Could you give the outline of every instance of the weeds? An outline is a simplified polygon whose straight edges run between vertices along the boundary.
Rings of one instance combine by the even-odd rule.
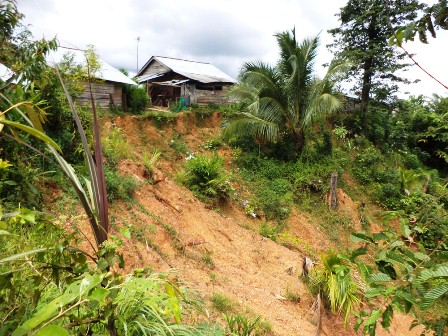
[[[216,309],[220,312],[224,313],[229,312],[234,310],[234,304],[232,300],[228,297],[222,294],[216,293],[214,293],[210,299],[213,306]]]
[[[150,156],[145,152],[143,155],[142,160],[144,167],[145,165],[146,172],[149,176],[151,174],[156,167],[157,163],[158,159],[159,160],[161,153],[159,150],[155,149],[152,153],[152,155]]]
[[[294,303],[299,303],[301,299],[299,295],[295,292],[290,289],[287,285],[285,295],[286,299]]]
[[[257,326],[261,319],[260,315],[253,318],[250,318],[244,315],[239,314],[231,315],[225,314],[224,317],[226,324],[227,329],[232,335],[243,336],[250,336],[256,333]]]
[[[207,250],[203,255],[202,258],[202,260],[206,266],[207,267],[211,269],[214,269],[215,267],[214,260],[213,262],[212,256],[212,252]]]
[[[122,129],[117,127],[113,127],[111,131],[107,135],[102,137],[103,150],[109,164],[115,166],[117,165],[120,160],[124,159],[133,158],[133,156],[130,145],[127,141],[123,133]]]

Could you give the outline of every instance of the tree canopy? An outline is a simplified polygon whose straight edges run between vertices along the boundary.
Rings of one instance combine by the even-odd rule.
[[[246,108],[243,112],[233,115],[225,127],[224,133],[227,137],[243,135],[252,135],[259,143],[287,141],[292,142],[299,153],[303,147],[306,139],[305,132],[315,119],[339,110],[342,106],[342,99],[335,88],[337,76],[345,69],[345,65],[342,61],[332,62],[329,67],[327,73],[323,79],[317,78],[314,67],[319,43],[318,37],[308,38],[299,43],[296,39],[295,28],[291,32],[287,31],[275,35],[280,49],[280,59],[276,65],[272,66],[260,61],[245,63],[239,77],[239,82],[230,92],[245,104]]]
[[[418,10],[423,6],[416,0],[393,1],[371,0],[349,0],[347,4],[343,7],[338,15],[340,19],[340,27],[328,31],[334,36],[334,43],[329,46],[335,51],[337,57],[349,60],[352,65],[347,78],[355,80],[355,90],[360,91],[361,101],[361,116],[363,127],[366,123],[366,113],[368,104],[371,97],[386,90],[390,93],[396,91],[396,82],[407,81],[397,75],[396,71],[408,65],[400,61],[404,59],[406,54],[388,45],[388,39],[393,35],[395,27],[408,23],[416,18]]]

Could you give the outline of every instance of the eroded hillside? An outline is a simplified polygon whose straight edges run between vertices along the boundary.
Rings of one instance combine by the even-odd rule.
[[[220,115],[216,113],[209,117],[200,118],[191,114],[180,115],[171,122],[163,123],[133,116],[125,116],[103,120],[103,132],[107,134],[120,127],[132,153],[132,158],[120,160],[117,167],[121,175],[132,178],[137,184],[132,200],[112,202],[110,210],[113,235],[122,236],[124,227],[131,235],[130,239],[123,238],[123,250],[127,270],[146,267],[156,271],[169,272],[181,283],[198,292],[208,307],[209,320],[220,320],[223,316],[210,301],[216,294],[230,299],[232,310],[253,316],[260,315],[267,325],[268,335],[316,335],[317,313],[312,308],[315,299],[301,279],[301,265],[305,256],[316,257],[319,252],[336,247],[337,243],[329,239],[319,226],[315,225],[311,217],[294,209],[287,220],[288,231],[297,238],[298,244],[286,247],[260,235],[257,230],[263,219],[248,216],[242,207],[243,195],[238,195],[216,206],[210,206],[201,202],[187,189],[175,182],[176,173],[182,169],[187,155],[172,144],[180,139],[189,152],[197,153],[208,150],[202,145],[218,135],[220,123]],[[342,318],[325,312],[323,319],[323,335],[353,335],[353,320],[345,330]],[[342,211],[352,218],[352,227],[359,227],[357,205],[343,191],[339,190]],[[391,335],[419,335],[417,329],[411,334],[408,329],[412,319],[401,315],[391,328]],[[141,161],[144,153],[150,153],[155,149],[159,150],[161,155],[156,167],[150,177]],[[231,149],[221,149],[219,153],[227,159],[227,168],[231,167]],[[347,244],[347,239],[340,237],[341,246]],[[207,317],[189,316],[198,321]],[[382,331],[376,334],[387,334]]]

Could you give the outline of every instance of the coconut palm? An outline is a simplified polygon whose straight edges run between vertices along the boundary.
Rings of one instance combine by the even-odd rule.
[[[295,30],[276,34],[277,41],[280,48],[280,60],[275,67],[260,61],[245,63],[239,77],[239,83],[232,88],[231,94],[247,106],[245,110],[230,117],[224,129],[224,136],[228,138],[241,135],[251,135],[261,142],[270,142],[274,143],[283,140],[292,140],[299,152],[305,144],[305,131],[316,119],[339,110],[342,106],[341,95],[335,93],[335,79],[346,67],[343,63],[335,61],[330,63],[327,73],[323,79],[319,79],[314,73],[314,64],[319,44],[318,37],[307,39],[300,43],[296,41]]]

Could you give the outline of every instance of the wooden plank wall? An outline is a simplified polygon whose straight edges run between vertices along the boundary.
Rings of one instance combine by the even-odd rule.
[[[195,101],[193,99],[192,101],[200,105],[204,105],[213,104],[222,105],[230,103],[229,98],[225,95],[228,89],[225,85],[222,90],[217,90],[213,91],[209,90],[201,90],[196,88],[195,93]]]
[[[154,60],[145,70],[140,76],[142,77],[158,73],[165,73],[170,71],[170,69],[158,62]]]
[[[103,108],[107,108],[111,107],[111,96],[114,101],[115,107],[122,107],[122,85],[118,83],[108,82],[101,82],[95,83],[91,83],[94,99],[97,105]],[[89,87],[86,83],[84,87],[85,88],[84,92],[79,96],[77,97],[76,102],[81,105],[85,105],[86,104],[90,106],[90,98]]]

